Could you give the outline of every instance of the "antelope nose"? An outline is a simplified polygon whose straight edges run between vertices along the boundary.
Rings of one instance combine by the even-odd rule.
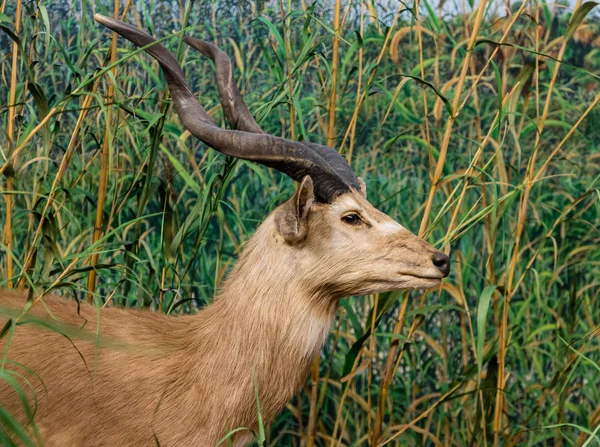
[[[438,252],[433,255],[432,261],[434,265],[438,268],[443,275],[443,277],[447,277],[449,273],[450,269],[450,264],[448,256],[441,252]]]

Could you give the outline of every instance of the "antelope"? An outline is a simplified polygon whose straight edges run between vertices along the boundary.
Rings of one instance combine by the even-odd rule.
[[[435,288],[449,272],[449,258],[374,207],[367,199],[365,185],[335,149],[310,142],[299,142],[265,134],[251,115],[233,78],[231,61],[223,51],[209,43],[185,36],[185,42],[212,60],[216,67],[219,99],[231,130],[216,125],[194,96],[175,57],[154,38],[135,27],[97,14],[95,20],[142,48],[160,63],[177,114],[189,132],[216,151],[277,169],[300,184],[291,198],[271,212],[247,243],[213,303],[192,315],[170,316],[156,312],[79,304],[79,311],[61,296],[44,296],[43,305],[32,306],[15,329],[7,348],[5,336],[0,343],[10,361],[4,366],[29,395],[37,394],[37,408],[33,424],[13,387],[0,384],[0,405],[21,419],[45,446],[214,446],[238,426],[249,429],[236,431],[228,441],[237,447],[249,444],[258,426],[257,399],[264,423],[268,425],[300,388],[324,342],[341,298],[395,290]],[[0,291],[1,325],[24,306],[23,292]],[[45,329],[44,321],[51,321],[57,330]]]

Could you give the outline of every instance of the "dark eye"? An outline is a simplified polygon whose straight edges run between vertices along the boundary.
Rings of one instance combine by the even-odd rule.
[[[346,215],[342,217],[342,221],[347,224],[352,225],[357,225],[363,222],[359,215],[355,213],[351,213]]]

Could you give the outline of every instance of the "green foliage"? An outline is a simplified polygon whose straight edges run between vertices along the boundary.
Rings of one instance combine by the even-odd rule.
[[[509,13],[499,1],[488,4],[472,49],[469,45],[479,3],[470,1],[472,15],[441,3],[406,4],[394,25],[398,4],[366,1],[342,5],[343,26],[335,31],[330,4],[286,2],[284,27],[279,2],[195,2],[180,11],[176,1],[134,2],[125,20],[147,29],[179,56],[194,92],[216,121],[225,126],[219,105],[211,62],[181,44],[180,30],[188,23],[188,34],[218,43],[234,60],[236,78],[250,108],[266,133],[326,143],[333,72],[337,74],[335,145],[367,183],[369,200],[416,233],[425,214],[424,237],[452,254],[452,274],[440,290],[345,299],[322,355],[319,408],[311,407],[310,391],[305,389],[258,439],[265,445],[301,445],[311,412],[318,418],[315,445],[368,445],[379,415],[382,426],[378,446],[390,439],[389,445],[593,445],[600,440],[600,232],[600,111],[589,107],[597,102],[600,36],[594,1],[566,14],[544,2],[527,4],[517,19],[520,2]],[[193,312],[210,301],[244,244],[263,218],[295,190],[292,181],[276,172],[216,154],[191,137],[168,106],[165,82],[151,59],[119,38],[116,65],[107,58],[112,35],[93,22],[93,11],[113,16],[111,2],[24,1],[21,28],[15,30],[16,1],[0,5],[0,169],[2,173],[0,287],[23,280],[38,292],[46,291],[174,313]],[[0,403],[0,443],[34,445],[35,438]],[[108,175],[100,238],[93,241],[101,175]],[[0,376],[24,397],[14,365],[4,358]],[[445,155],[430,212],[424,209],[441,154]],[[331,60],[336,31],[340,40],[340,60]],[[87,282],[91,269],[97,273],[97,285],[92,292]],[[103,144],[108,148],[108,172],[101,167]],[[116,89],[111,103],[105,101],[109,82]],[[23,407],[33,416],[35,406],[23,397]],[[9,338],[13,322],[9,320],[1,334]],[[12,200],[12,220],[7,219],[7,199]],[[15,67],[12,56],[13,42],[19,50]],[[503,408],[497,408],[497,392],[503,396]],[[393,367],[386,384],[386,365]],[[17,113],[9,123],[9,108]],[[465,87],[456,95],[461,78]],[[16,69],[16,85],[9,75]],[[493,422],[498,414],[501,430]]]

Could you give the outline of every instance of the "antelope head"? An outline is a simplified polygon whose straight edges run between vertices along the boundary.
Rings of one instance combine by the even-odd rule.
[[[185,42],[212,60],[216,66],[219,97],[225,116],[233,130],[223,129],[217,126],[194,96],[186,81],[183,71],[172,54],[152,37],[135,27],[97,14],[96,20],[145,50],[159,62],[169,87],[176,112],[188,130],[207,145],[224,154],[262,164],[281,171],[300,183],[296,193],[270,215],[266,222],[273,231],[272,240],[292,258],[297,259],[295,276],[311,278],[311,283],[336,296],[358,295],[402,289],[420,289],[436,287],[449,272],[449,258],[413,234],[387,215],[377,209],[367,200],[365,183],[358,178],[344,159],[332,148],[313,143],[293,141],[264,133],[249,111],[233,78],[232,66],[229,57],[215,45],[185,36]]]

